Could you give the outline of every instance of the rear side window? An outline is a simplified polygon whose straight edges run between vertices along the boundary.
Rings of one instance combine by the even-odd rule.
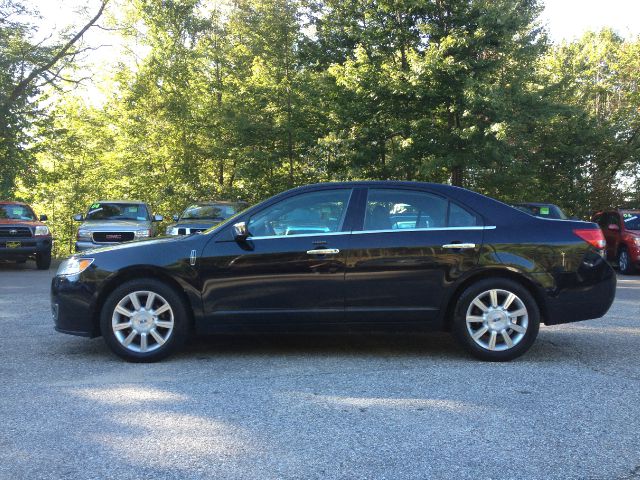
[[[479,224],[477,217],[473,214],[460,206],[450,201],[449,212],[449,218],[448,227],[460,227],[475,226]]]
[[[478,224],[476,216],[458,205],[451,202],[444,198],[428,193],[409,190],[389,189],[370,189],[368,195],[363,230],[367,231],[382,230],[403,230],[454,227],[474,226]]]

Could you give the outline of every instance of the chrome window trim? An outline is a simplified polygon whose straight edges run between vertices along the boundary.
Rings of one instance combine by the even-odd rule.
[[[320,236],[331,236],[342,235],[359,234],[382,233],[398,233],[405,232],[428,231],[460,231],[469,230],[473,231],[484,230],[491,230],[496,229],[496,226],[471,226],[467,227],[448,227],[430,228],[408,229],[367,230],[351,231],[316,233],[304,234],[284,235],[262,236],[248,237],[247,240],[262,240],[267,239],[290,238],[317,237]]]
[[[392,229],[374,230],[366,230],[354,231],[350,233],[356,234],[379,233],[396,233],[401,232],[444,231],[458,231],[469,230],[473,231],[482,230],[491,230],[496,229],[496,226],[469,226],[465,227],[445,227],[423,228]]]

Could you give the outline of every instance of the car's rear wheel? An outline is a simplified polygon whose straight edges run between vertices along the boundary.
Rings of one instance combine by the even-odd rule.
[[[182,346],[188,334],[189,319],[184,301],[172,287],[162,282],[152,279],[137,279],[128,282],[115,289],[106,300],[101,311],[100,325],[102,334],[107,344],[114,353],[128,361],[137,362],[153,362],[166,357]]]
[[[43,253],[37,253],[36,256],[36,263],[37,269],[42,270],[48,270],[50,267],[52,258],[51,257],[51,252],[45,252]]]
[[[631,262],[630,256],[626,248],[622,248],[619,253],[618,258],[618,262],[619,268],[621,273],[628,275],[629,274],[633,274],[635,270]]]
[[[473,355],[483,360],[492,361],[507,361],[518,357],[526,352],[534,342],[539,330],[540,316],[538,305],[529,291],[520,284],[508,279],[496,278],[478,281],[465,289],[458,299],[454,312],[453,331],[460,343]]]

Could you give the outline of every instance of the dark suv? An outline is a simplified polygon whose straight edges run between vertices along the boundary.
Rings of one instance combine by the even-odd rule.
[[[47,220],[46,216],[42,215],[38,218],[29,205],[20,202],[4,201],[0,203],[0,259],[15,261],[22,264],[29,258],[34,258],[38,269],[45,270],[50,267],[51,261],[52,238],[49,228],[43,222]]]
[[[608,260],[618,260],[620,271],[625,274],[630,274],[640,267],[640,209],[608,209],[595,213],[592,218],[592,221],[598,223],[604,234],[606,241],[606,252]]]

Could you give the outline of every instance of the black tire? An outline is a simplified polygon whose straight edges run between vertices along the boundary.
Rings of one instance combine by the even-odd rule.
[[[526,288],[516,281],[502,278],[490,278],[478,281],[465,289],[459,297],[454,310],[453,321],[453,333],[462,346],[470,353],[481,360],[490,361],[507,361],[517,358],[526,352],[534,342],[538,334],[540,322],[540,310],[534,298]],[[494,310],[493,306],[489,305],[491,312],[485,312],[471,303],[480,295],[487,294],[492,290],[498,291],[496,304],[504,305],[509,292],[516,296],[507,309],[496,312],[500,307]],[[526,309],[527,314],[516,318],[516,324],[521,330],[526,321],[525,332],[520,334],[509,327],[500,326],[502,322],[511,322],[509,314],[500,312],[514,312],[521,311],[520,304]],[[490,350],[491,342],[486,340],[493,335],[491,329],[502,328],[512,341],[517,339],[510,348],[501,332],[494,335],[494,348],[505,348],[501,350]],[[478,328],[473,333],[479,334],[485,327],[489,328],[477,341],[473,339],[471,328]],[[467,315],[470,311],[470,316],[474,323],[467,324]],[[483,347],[479,342],[486,343]],[[477,320],[485,317],[484,321]],[[486,306],[481,297],[481,302]]]
[[[180,294],[173,288],[165,283],[151,278],[141,278],[126,282],[114,290],[108,297],[104,303],[100,315],[100,324],[101,332],[109,348],[117,355],[130,362],[154,362],[165,358],[181,348],[189,335],[190,327],[190,318],[184,301]],[[170,311],[173,315],[173,327],[170,333],[166,330],[161,331],[167,334],[167,340],[150,351],[134,351],[130,348],[142,348],[142,334],[136,333],[128,348],[123,344],[112,327],[113,318],[119,302],[124,301],[126,297],[134,292],[148,292],[155,294],[158,301],[166,302],[170,307]],[[121,330],[120,337],[127,336],[133,332],[133,328]],[[156,317],[152,316],[153,320],[148,320],[151,324],[156,321]],[[149,342],[155,342],[148,333]],[[118,317],[125,323],[126,317]],[[135,341],[136,337],[140,337],[136,346]],[[133,323],[132,316],[129,323]],[[156,326],[151,329],[156,330]]]
[[[51,257],[51,252],[46,252],[44,253],[37,253],[36,256],[36,263],[37,269],[42,270],[48,270],[50,267],[52,258]]]
[[[629,275],[634,273],[635,269],[631,262],[631,260],[627,249],[623,247],[620,250],[618,256],[618,261],[619,269],[622,274]]]

